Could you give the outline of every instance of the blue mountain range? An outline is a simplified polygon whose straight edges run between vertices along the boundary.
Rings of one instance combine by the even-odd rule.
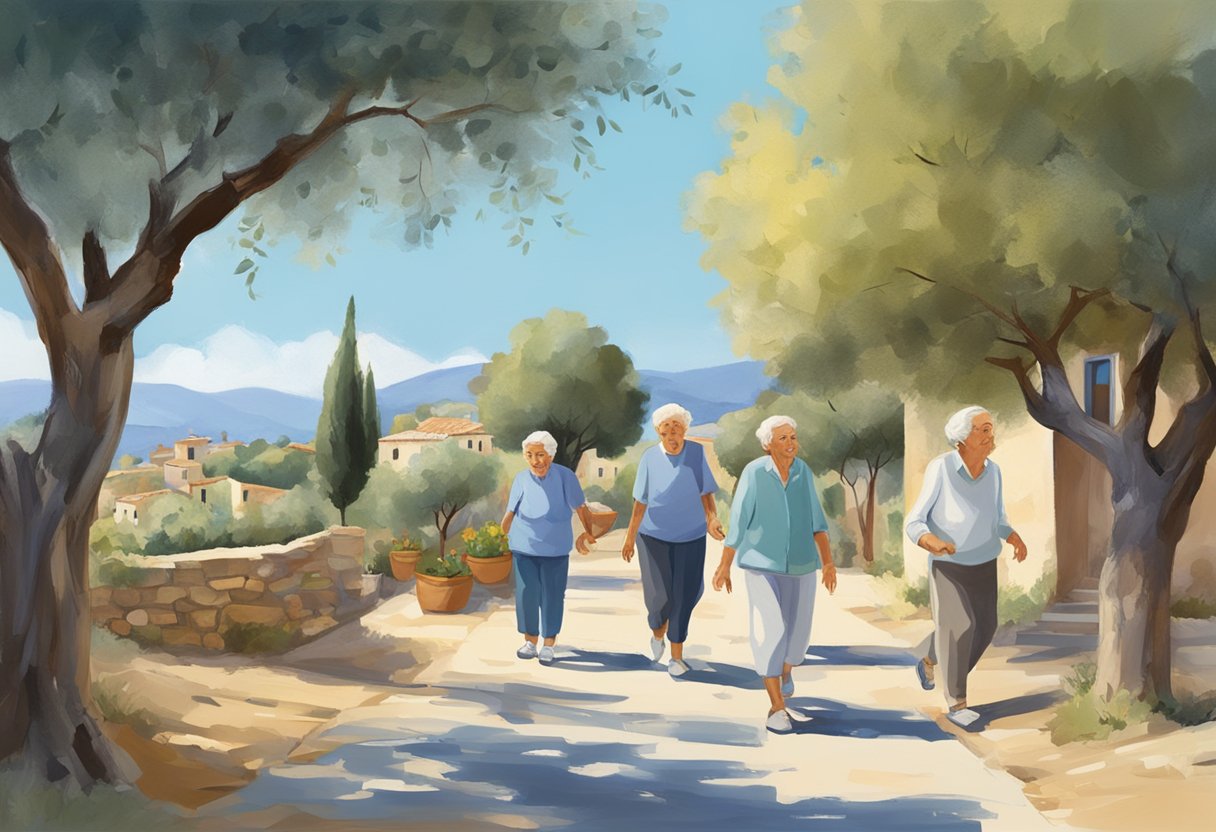
[[[192,433],[218,440],[224,431],[230,440],[276,439],[285,435],[296,441],[309,441],[314,435],[322,401],[263,388],[248,388],[212,393],[201,392],[175,385],[136,383],[133,387],[131,405],[118,453],[145,457],[156,444],[171,445],[172,441]],[[757,395],[772,384],[760,362],[752,361],[678,372],[639,370],[643,387],[652,395],[648,410],[670,401],[679,402],[693,413],[696,425],[714,422],[725,413],[752,405]],[[449,401],[474,401],[467,384],[481,372],[481,364],[436,370],[380,389],[377,395],[385,431],[397,413],[409,413],[422,404]],[[38,380],[0,381],[0,427],[45,408],[50,398],[50,382]]]

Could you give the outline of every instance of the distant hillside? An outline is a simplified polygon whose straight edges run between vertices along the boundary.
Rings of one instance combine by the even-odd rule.
[[[275,439],[284,434],[296,442],[312,440],[321,406],[320,400],[255,387],[209,394],[174,385],[135,383],[127,424],[117,453],[144,456],[158,443],[167,444],[192,432],[218,440],[224,430],[231,440]],[[757,394],[771,384],[759,362],[742,362],[723,366],[678,372],[640,370],[643,387],[652,394],[648,410],[670,401],[679,402],[692,412],[697,425],[715,421],[727,412],[751,405]],[[377,391],[384,430],[395,414],[412,412],[420,404],[442,401],[473,401],[467,383],[481,372],[479,364],[433,371]],[[0,426],[7,425],[23,416],[46,408],[50,398],[50,382],[35,380],[0,382]]]

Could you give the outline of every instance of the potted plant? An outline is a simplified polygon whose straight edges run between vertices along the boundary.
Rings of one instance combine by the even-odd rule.
[[[396,581],[407,581],[414,578],[418,561],[421,556],[421,545],[419,541],[410,537],[407,530],[403,530],[401,536],[392,540],[389,556],[392,575]]]
[[[512,556],[508,546],[507,535],[497,523],[487,522],[478,531],[468,526],[461,535],[465,548],[464,559],[476,580],[484,584],[492,584],[504,582],[512,573]]]
[[[415,593],[421,609],[428,612],[458,612],[466,606],[470,598],[473,582],[469,569],[452,549],[450,554],[424,566],[416,575]]]

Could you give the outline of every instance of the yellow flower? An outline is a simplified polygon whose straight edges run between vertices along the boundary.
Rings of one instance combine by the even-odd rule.
[[[491,535],[496,536],[500,535],[502,531],[498,525],[493,523],[491,523],[487,526],[487,530]]]
[[[468,541],[473,540],[476,536],[476,532],[470,526],[462,532],[461,536],[463,540]]]

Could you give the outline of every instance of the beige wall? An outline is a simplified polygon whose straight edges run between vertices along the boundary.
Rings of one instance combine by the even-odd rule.
[[[997,418],[997,447],[991,459],[1001,467],[1006,510],[1010,523],[1027,544],[1028,558],[1020,565],[1012,559],[1012,547],[1005,546],[999,562],[1000,580],[1029,588],[1046,570],[1055,570],[1055,532],[1052,433],[1026,417],[1016,421],[1003,421]],[[943,433],[946,416],[925,416],[915,404],[909,403],[905,410],[905,457],[904,474],[905,518],[920,494],[925,467],[930,460],[950,450]],[[927,575],[929,555],[904,535],[905,575],[913,583]]]
[[[204,478],[201,463],[196,461],[186,462],[174,461],[164,465],[164,480],[166,486],[189,494],[191,484]]]
[[[485,433],[454,436],[449,438],[457,443],[459,447],[479,453],[483,455],[488,455],[493,451],[492,435]]]
[[[615,481],[617,475],[624,465],[619,459],[615,460],[601,458],[594,448],[583,453],[576,471],[577,478],[585,485],[598,485],[604,488],[610,488]]]
[[[378,449],[378,455],[377,459],[379,464],[388,464],[396,470],[403,471],[408,467],[410,459],[420,453],[423,448],[432,445],[441,440],[400,440],[392,442],[380,442]],[[394,449],[399,453],[397,459],[392,458]]]

